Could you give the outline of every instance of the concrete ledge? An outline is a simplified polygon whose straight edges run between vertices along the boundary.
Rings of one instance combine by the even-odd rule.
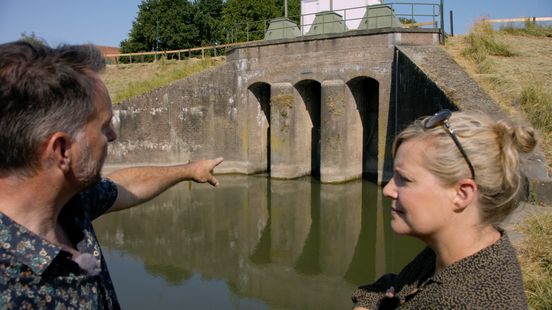
[[[552,180],[529,180],[529,197],[528,197],[530,201],[540,202],[546,204],[552,204]]]
[[[293,179],[305,176],[310,175],[310,171],[306,171],[304,165],[272,165],[270,174],[271,178],[282,179]]]
[[[321,183],[343,183],[355,180],[362,178],[362,173],[355,172],[355,173],[344,174],[342,170],[337,172],[336,171],[330,172],[321,170],[321,177],[320,179]]]
[[[438,34],[438,30],[433,29],[415,28],[389,27],[384,28],[361,30],[351,30],[344,32],[338,33],[311,35],[305,35],[290,39],[279,39],[263,41],[265,40],[246,42],[241,45],[228,48],[227,53],[227,57],[234,51],[244,48],[258,47],[272,45],[289,44],[297,42],[306,42],[320,40],[360,36],[375,35],[393,35],[399,33],[408,35],[409,34]],[[434,39],[432,39],[433,44],[436,44]],[[424,44],[432,44],[430,41]]]

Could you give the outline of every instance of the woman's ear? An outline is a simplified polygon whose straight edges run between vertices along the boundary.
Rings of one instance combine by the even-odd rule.
[[[477,199],[477,191],[478,191],[476,182],[470,178],[465,178],[458,181],[455,187],[455,195],[453,201],[456,211],[462,211],[471,204]]]
[[[71,166],[71,152],[72,140],[68,134],[64,132],[56,132],[47,140],[47,144],[46,151],[47,157],[53,165],[57,167],[65,173],[69,171]]]

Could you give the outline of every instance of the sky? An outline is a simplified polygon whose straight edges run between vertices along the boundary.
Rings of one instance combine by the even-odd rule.
[[[119,46],[120,42],[127,38],[138,12],[138,6],[142,0],[0,0],[0,43],[18,40],[23,32],[29,34],[33,33],[53,46],[61,44],[75,44],[90,43],[109,46]],[[453,10],[454,20],[454,34],[462,34],[467,33],[473,22],[482,17],[495,18],[540,17],[552,17],[552,0],[444,0],[445,16],[445,29],[449,33],[449,12]],[[440,2],[435,0],[400,0],[384,2]]]

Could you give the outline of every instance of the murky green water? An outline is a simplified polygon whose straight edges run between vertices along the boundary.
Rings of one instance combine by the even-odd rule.
[[[187,182],[179,184],[155,199],[139,207],[107,215],[95,221],[95,226],[123,309],[268,309],[351,309],[350,295],[357,285],[368,283],[384,273],[398,271],[422,248],[422,244],[414,239],[395,235],[389,227],[390,214],[387,200],[382,199],[381,192],[374,184],[361,180],[338,185],[321,184],[310,178],[295,180],[272,180],[263,176],[218,176],[221,183],[218,188]]]

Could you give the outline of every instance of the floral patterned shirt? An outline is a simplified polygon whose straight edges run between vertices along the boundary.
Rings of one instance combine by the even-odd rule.
[[[69,252],[31,232],[0,212],[0,309],[76,309],[120,309],[109,273],[92,225],[91,221],[106,212],[112,205],[117,197],[117,186],[106,178],[101,181],[73,197],[64,207],[59,216],[59,220],[81,255],[96,264],[96,269],[86,268],[86,264],[77,263]]]

